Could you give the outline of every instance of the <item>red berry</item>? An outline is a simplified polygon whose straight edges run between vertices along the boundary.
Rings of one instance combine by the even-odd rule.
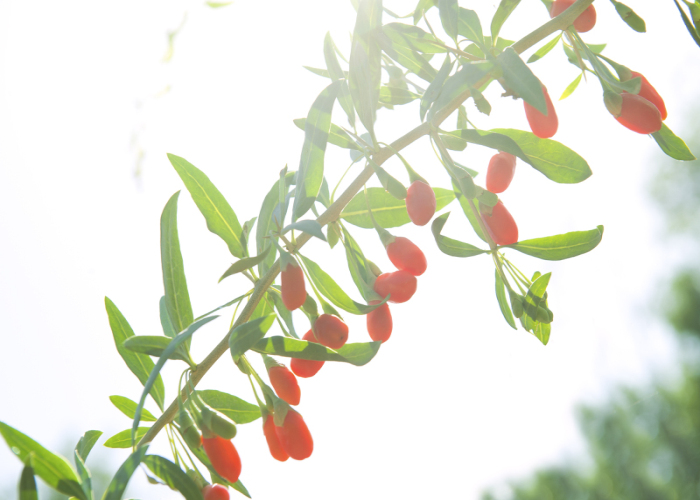
[[[408,239],[404,237],[396,237],[393,242],[386,247],[388,257],[397,269],[406,271],[415,276],[419,276],[423,274],[427,267],[427,262],[425,256],[418,246],[417,246]]]
[[[402,303],[408,301],[413,295],[417,288],[417,281],[415,276],[404,270],[400,270],[392,273],[382,273],[376,280],[374,286],[374,291],[384,298],[391,293],[389,302],[398,303]]]
[[[422,226],[426,225],[432,218],[436,210],[436,202],[435,193],[429,185],[419,180],[415,180],[407,190],[406,203],[406,209],[411,220],[415,225]]]
[[[231,483],[235,483],[238,479],[241,472],[241,461],[237,451],[232,442],[218,436],[208,438],[203,438],[202,442],[206,453],[213,467],[219,475]]]
[[[516,164],[516,157],[506,152],[500,152],[491,158],[488,167],[486,178],[486,186],[489,191],[493,193],[501,193],[507,189],[513,178]]]
[[[332,349],[339,349],[347,342],[349,330],[347,325],[337,317],[329,314],[322,314],[317,318],[312,327],[316,339],[321,344]]]
[[[650,102],[644,98],[638,95],[626,93],[621,93],[622,103],[619,116],[615,116],[616,120],[624,126],[631,130],[641,134],[650,134],[661,129],[662,125],[662,119],[659,110]]]
[[[277,395],[286,402],[291,405],[298,405],[300,401],[300,389],[296,378],[292,372],[284,365],[272,366],[268,371],[268,375],[271,383]]]
[[[555,135],[558,128],[558,119],[553,105],[546,88],[542,86],[547,108],[547,114],[546,116],[528,103],[524,101],[524,106],[527,119],[532,131],[537,137],[544,138],[549,138]]]
[[[302,460],[309,457],[312,453],[313,449],[313,439],[301,415],[294,410],[290,408],[287,413],[282,427],[275,426],[276,433],[283,448],[290,457],[296,460]]]
[[[202,493],[204,500],[229,500],[230,496],[228,490],[225,486],[218,484],[204,486]]]
[[[652,103],[660,112],[662,121],[667,118],[667,111],[663,99],[653,86],[648,81],[642,74],[632,71],[632,78],[639,77],[641,78],[641,86],[638,95]]]
[[[321,368],[325,362],[323,361],[311,360],[292,358],[290,365],[291,369],[296,376],[307,378],[314,376]],[[311,329],[305,333],[302,339],[311,342],[318,343]]]
[[[488,215],[482,212],[481,215],[490,236],[497,245],[508,245],[518,242],[518,228],[512,216],[508,211],[500,200],[496,204],[492,209],[492,214]]]
[[[281,272],[281,295],[283,303],[288,310],[292,311],[300,307],[305,302],[307,294],[305,287],[305,283],[303,270],[297,263],[292,261],[287,266],[285,270]]]
[[[273,414],[268,414],[268,415],[264,422],[263,431],[272,457],[277,460],[282,462],[286,461],[289,457],[288,453],[284,449],[277,434],[275,425],[274,424],[274,418]]]
[[[579,15],[573,24],[574,28],[580,33],[588,32],[596,25],[596,12],[594,6],[591,5]],[[567,9],[573,4],[575,0],[555,0],[551,6],[550,17],[556,17]]]
[[[367,319],[367,329],[371,339],[374,341],[379,341],[384,342],[389,339],[392,332],[393,323],[388,303],[383,304],[366,315]],[[381,301],[371,301],[369,305],[373,305]]]

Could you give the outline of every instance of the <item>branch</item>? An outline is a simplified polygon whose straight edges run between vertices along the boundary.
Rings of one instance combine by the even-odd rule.
[[[247,322],[267,290],[273,283],[280,271],[280,263],[279,258],[257,283],[248,301],[230,330],[221,341],[191,373],[191,387],[195,387],[214,364],[228,349],[228,342],[230,331]],[[470,95],[470,91],[465,91],[454,99],[451,103],[436,114],[432,121],[421,124],[398,139],[388,147],[382,148],[373,156],[373,160],[377,165],[381,165],[397,152],[405,148],[423,136],[429,134],[432,126],[439,127],[443,121],[453,113]],[[566,29],[594,0],[577,0],[570,8],[524,37],[513,45],[514,51],[521,53],[556,31]],[[374,168],[367,166],[332,205],[317,218],[317,222],[323,226],[337,219],[344,208],[374,174]],[[177,397],[141,439],[137,446],[140,447],[151,442],[162,429],[175,418],[178,409]],[[297,238],[296,249],[300,248],[312,237],[305,232]],[[187,398],[189,394],[189,386],[182,390],[182,397]],[[485,84],[491,77],[485,77],[476,87]]]

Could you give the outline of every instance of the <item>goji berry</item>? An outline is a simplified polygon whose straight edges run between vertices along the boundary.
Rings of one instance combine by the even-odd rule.
[[[213,467],[219,475],[231,483],[235,483],[239,478],[241,471],[241,461],[237,451],[231,440],[224,439],[215,435],[212,437],[202,439],[205,452]]]
[[[228,490],[225,486],[218,484],[208,485],[203,488],[202,493],[205,500],[229,500],[230,496]]]
[[[329,314],[321,314],[312,325],[312,329],[316,339],[321,344],[332,349],[339,349],[347,342],[349,330],[347,325],[337,317]]]
[[[300,414],[291,408],[287,412],[282,427],[275,426],[276,432],[283,449],[292,458],[296,460],[302,460],[309,457],[312,453],[313,449],[313,440],[308,428]]]
[[[486,178],[486,186],[489,191],[493,193],[501,193],[507,189],[513,178],[516,164],[516,157],[506,152],[500,152],[491,158],[488,167]]]
[[[435,193],[429,185],[422,181],[416,179],[407,190],[406,203],[406,207],[409,217],[414,224],[420,226],[426,225],[432,218],[436,210],[436,200]]]
[[[492,209],[491,216],[482,211],[481,215],[489,234],[496,245],[508,245],[518,242],[518,228],[512,216],[508,211],[500,200]]]
[[[427,268],[427,262],[425,256],[418,246],[417,246],[407,238],[403,237],[395,237],[394,241],[386,247],[388,257],[397,269],[406,271],[415,276],[419,276],[423,274]]]
[[[374,341],[379,341],[384,342],[389,339],[393,328],[393,322],[388,303],[384,303],[366,315],[367,319],[367,329],[371,339]],[[370,306],[378,303],[381,301],[370,301]]]
[[[305,287],[305,283],[303,269],[293,260],[287,264],[286,269],[281,272],[281,295],[283,303],[288,310],[292,311],[300,307],[304,304],[307,294]]]
[[[527,102],[523,101],[526,115],[528,122],[532,131],[537,137],[544,138],[549,138],[555,135],[558,128],[558,119],[553,105],[546,88],[542,86],[547,108],[547,114],[546,116]]]
[[[374,285],[374,291],[384,298],[391,293],[389,302],[398,303],[402,303],[408,301],[416,291],[417,287],[417,280],[415,276],[404,270],[399,270],[392,273],[384,273],[377,278]]]
[[[316,360],[310,360],[295,358],[291,358],[290,367],[293,373],[297,376],[305,378],[308,378],[313,376],[321,369],[325,362]],[[302,337],[303,340],[311,342],[318,343],[311,329]]]
[[[627,128],[641,134],[650,134],[661,129],[662,125],[661,114],[656,106],[641,96],[624,92],[621,96],[621,105],[619,115],[613,114],[618,122]]]
[[[291,405],[299,405],[301,392],[296,378],[292,372],[284,365],[272,366],[268,371],[268,375],[271,383],[277,395],[286,402]]]
[[[641,85],[639,93],[637,94],[650,102],[659,110],[662,121],[667,118],[667,111],[663,99],[656,90],[642,74],[634,71],[631,71],[631,78],[640,77],[641,79]]]
[[[574,28],[580,33],[588,32],[596,25],[596,12],[594,6],[590,4],[576,19],[573,23]],[[566,10],[573,4],[575,0],[555,0],[552,4],[550,12],[550,17],[554,18]]]
[[[277,434],[274,422],[274,418],[273,414],[268,414],[268,415],[264,422],[263,431],[272,457],[277,460],[282,462],[286,461],[289,457],[288,453],[284,449]]]

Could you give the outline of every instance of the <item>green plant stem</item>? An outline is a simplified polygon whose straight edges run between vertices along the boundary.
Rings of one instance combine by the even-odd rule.
[[[273,283],[280,271],[280,262],[278,258],[267,272],[256,282],[254,290],[245,306],[229,331],[214,348],[191,373],[191,381],[193,386],[197,385],[214,364],[229,348],[228,340],[231,330],[247,322],[267,290]],[[393,150],[400,151],[422,137],[429,134],[433,127],[437,127],[455,111],[471,95],[468,89],[460,94],[448,105],[436,113],[431,122],[422,123],[392,143],[391,148],[380,148],[372,159],[377,165],[381,165],[393,155]],[[544,24],[514,44],[513,48],[517,53],[521,53],[553,33],[568,27],[594,0],[578,0],[563,13]],[[373,168],[368,165],[327,210],[317,218],[317,222],[322,226],[338,219],[343,209],[371,178],[374,173]],[[167,424],[171,422],[177,413],[177,400],[174,400],[140,440],[137,447],[150,443],[163,428]],[[311,237],[308,233],[302,233],[296,243],[296,248],[301,248]],[[487,76],[474,87],[478,88],[491,78]],[[182,389],[185,397],[189,396],[189,387]]]

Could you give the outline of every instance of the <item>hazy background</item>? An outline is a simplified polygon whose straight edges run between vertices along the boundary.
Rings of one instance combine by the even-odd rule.
[[[158,301],[162,294],[158,218],[167,199],[183,186],[164,153],[181,155],[205,172],[228,199],[242,222],[258,214],[260,202],[285,164],[296,170],[304,135],[291,121],[304,115],[327,82],[301,66],[323,67],[322,39],[328,30],[347,58],[355,11],[347,1],[259,2],[240,0],[223,9],[211,9],[198,2],[24,2],[0,0],[0,301],[2,352],[0,367],[0,418],[54,451],[66,454],[85,430],[100,429],[107,437],[130,426],[130,421],[111,405],[108,395],[140,396],[140,385],[116,352],[104,309],[105,294],[121,309],[137,334],[159,334]],[[562,263],[543,262],[510,251],[509,256],[525,273],[553,271],[549,300],[556,317],[548,347],[523,330],[512,331],[502,318],[493,291],[493,268],[488,256],[457,260],[438,253],[428,228],[406,227],[394,231],[420,244],[431,264],[410,304],[393,306],[394,334],[374,361],[362,368],[328,363],[316,377],[302,381],[301,411],[315,439],[315,452],[307,461],[279,463],[270,458],[258,421],[240,427],[236,445],[243,459],[242,480],[256,499],[285,490],[304,498],[475,497],[485,488],[581,454],[586,449],[575,419],[575,404],[604,402],[616,383],[644,384],[656,374],[678,375],[676,346],[650,304],[659,284],[689,248],[685,243],[665,244],[662,217],[650,200],[648,186],[663,157],[653,140],[622,128],[604,109],[599,83],[591,80],[565,101],[555,102],[560,124],[556,139],[586,157],[595,175],[580,185],[557,185],[520,162],[513,184],[502,198],[518,222],[522,239],[605,226],[604,240],[593,253]],[[672,5],[632,4],[647,23],[647,35],[634,33],[617,16],[610,2],[597,2],[597,27],[582,37],[589,43],[609,43],[604,54],[645,74],[667,102],[669,126],[681,137],[691,133],[700,49],[693,44]],[[233,260],[223,242],[210,232],[186,191],[179,201],[178,224],[194,315],[201,314],[248,289],[242,276],[215,283]],[[485,93],[495,109],[488,118],[468,103],[469,118],[480,128],[510,127],[528,129],[520,101],[500,98],[497,84]],[[559,48],[532,66],[555,100],[578,74]],[[391,141],[419,123],[417,102],[390,111],[380,110],[377,129],[380,140]],[[549,18],[540,1],[525,0],[502,29],[502,37],[515,40]],[[228,359],[223,359],[200,384],[253,400],[248,383]],[[316,241],[304,249],[356,297],[342,251]],[[406,150],[406,157],[434,186],[450,186],[425,138]],[[193,344],[193,357],[199,361],[225,333],[230,315],[201,329]],[[0,486],[13,495],[22,465],[4,445],[0,447]],[[374,233],[349,226],[368,256],[386,270],[390,265]],[[164,487],[150,486],[138,472],[128,488],[130,498],[178,498]],[[102,438],[88,461],[114,472],[129,450],[105,450]],[[332,186],[350,162],[346,151],[329,145],[325,172]],[[492,151],[474,145],[455,155],[458,162],[483,172]],[[444,234],[476,243],[456,203]],[[479,12],[486,31],[498,1],[461,2]],[[353,341],[368,341],[363,317],[347,317]],[[164,64],[169,32],[180,27],[186,12],[186,21],[176,39],[171,61]],[[164,370],[168,401],[181,367],[174,364]],[[415,2],[385,1],[385,6],[401,14],[409,13]],[[394,159],[385,166],[406,182],[401,165]],[[336,105],[333,121],[345,124],[344,112]],[[163,438],[151,448],[168,456]],[[300,314],[296,323],[302,332],[307,321]],[[454,129],[454,116],[442,128]]]

